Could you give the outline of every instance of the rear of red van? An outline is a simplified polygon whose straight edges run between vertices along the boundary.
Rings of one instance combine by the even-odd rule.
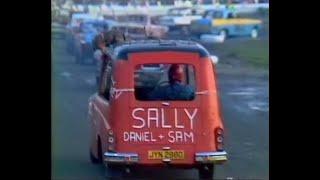
[[[179,52],[175,51],[151,52],[138,52],[129,54],[127,61],[120,61],[115,63],[114,70],[113,84],[114,94],[111,103],[111,123],[112,133],[109,134],[115,139],[112,141],[113,149],[104,153],[104,161],[108,164],[122,164],[126,165],[133,164],[145,166],[164,166],[168,165],[180,167],[196,167],[206,164],[224,163],[227,159],[227,154],[224,150],[223,145],[223,127],[216,84],[216,78],[214,74],[214,67],[208,57],[200,57],[198,53],[190,52]],[[187,87],[193,91],[193,98],[185,99],[170,99],[162,98],[154,100],[148,96],[153,91],[158,88],[164,88],[171,85],[168,81],[168,69],[174,64],[182,65],[185,73],[183,81]]]

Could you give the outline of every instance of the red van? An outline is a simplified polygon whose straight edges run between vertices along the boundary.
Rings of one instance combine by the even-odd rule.
[[[113,52],[112,64],[105,68],[98,92],[91,96],[89,100],[89,110],[88,115],[92,129],[90,155],[92,163],[105,163],[108,170],[112,170],[116,167],[121,167],[129,169],[133,167],[158,167],[199,168],[199,178],[212,179],[213,175],[214,165],[227,161],[227,154],[223,146],[224,141],[223,137],[224,129],[221,113],[214,62],[216,62],[204,47],[197,43],[189,41],[171,40],[142,40],[129,42],[116,47]]]

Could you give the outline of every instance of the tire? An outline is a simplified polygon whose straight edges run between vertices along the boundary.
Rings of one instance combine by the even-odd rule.
[[[210,165],[206,165],[206,166],[204,165],[200,166],[198,171],[199,177],[199,179],[204,180],[209,180],[213,179],[214,175],[214,165],[212,164]],[[206,167],[208,168],[205,168]]]
[[[228,34],[227,30],[222,30],[218,33],[220,34],[218,35],[222,37],[222,41],[225,41],[227,39],[228,35]]]
[[[91,163],[96,164],[100,164],[101,163],[100,159],[95,157],[91,151],[90,149],[90,159]]]
[[[98,157],[95,157],[91,151],[90,149],[90,159],[93,164],[100,164],[104,161],[101,160],[103,159],[102,156],[102,150],[100,140],[99,138],[98,141],[97,147],[98,153]]]
[[[258,36],[258,32],[257,28],[254,28],[252,29],[250,34],[251,38],[256,39]]]

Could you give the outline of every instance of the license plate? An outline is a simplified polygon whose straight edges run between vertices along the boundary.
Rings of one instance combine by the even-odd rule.
[[[148,159],[170,159],[175,160],[184,159],[184,151],[182,150],[170,150],[166,151],[148,151]]]

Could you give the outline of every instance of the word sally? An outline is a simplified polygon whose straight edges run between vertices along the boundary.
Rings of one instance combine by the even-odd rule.
[[[194,122],[198,109],[196,108],[191,112],[184,108],[182,112],[178,112],[178,108],[174,108],[172,113],[172,109],[168,109],[166,111],[162,108],[158,109],[159,108],[146,108],[148,109],[140,108],[136,108],[132,111],[132,115],[134,122],[132,126],[132,127],[136,129],[147,128],[168,128],[166,129],[174,128],[181,129],[186,128],[186,122],[184,121],[189,121],[190,126],[188,128],[193,129]],[[178,114],[181,116],[185,114],[188,120],[183,120],[180,116],[179,118]],[[171,117],[167,119],[165,117]],[[170,113],[170,114],[164,114],[166,113]]]

